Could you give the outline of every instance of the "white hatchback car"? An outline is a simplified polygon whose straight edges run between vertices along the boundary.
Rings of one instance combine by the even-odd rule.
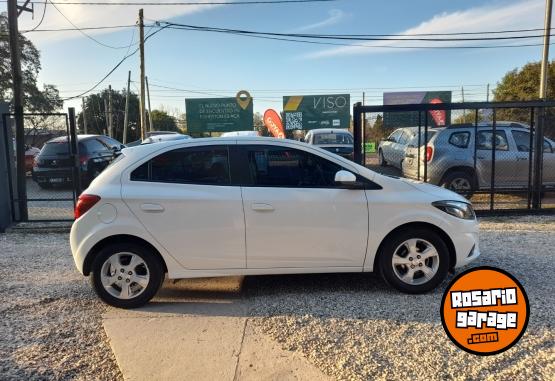
[[[290,140],[250,137],[232,137],[173,141],[127,148],[89,187],[79,198],[70,238],[72,251],[78,271],[91,278],[92,286],[103,301],[116,307],[131,308],[145,304],[156,294],[166,274],[170,279],[238,275],[378,271],[388,284],[406,293],[426,292],[437,286],[451,269],[464,266],[479,256],[478,225],[472,208],[466,199],[446,189],[409,180],[382,176],[339,156],[313,146]]]

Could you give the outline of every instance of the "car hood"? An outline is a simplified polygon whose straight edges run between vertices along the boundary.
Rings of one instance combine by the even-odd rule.
[[[459,201],[463,202],[470,203],[470,201],[458,194],[450,190],[431,184],[409,179],[404,178],[398,179],[419,191],[432,195],[439,200],[446,200]]]

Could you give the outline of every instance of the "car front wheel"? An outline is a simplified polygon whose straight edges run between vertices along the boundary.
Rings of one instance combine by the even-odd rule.
[[[423,228],[413,228],[401,231],[390,238],[384,244],[379,259],[379,270],[382,277],[388,284],[400,291],[407,293],[414,294],[427,292],[433,289],[445,279],[449,268],[449,254],[447,246],[441,237],[433,231]]]
[[[164,271],[159,259],[149,250],[135,244],[115,244],[103,248],[94,259],[90,277],[93,288],[101,300],[112,306],[122,308],[135,308],[146,304],[158,291],[164,279]]]

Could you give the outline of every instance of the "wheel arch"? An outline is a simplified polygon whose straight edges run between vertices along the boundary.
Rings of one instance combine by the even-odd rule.
[[[436,225],[426,222],[410,222],[401,225],[397,227],[388,233],[382,240],[379,245],[374,258],[373,267],[374,272],[378,271],[378,265],[379,257],[382,255],[383,247],[388,240],[393,236],[401,231],[406,230],[417,228],[424,228],[429,229],[433,231],[439,235],[448,247],[449,255],[449,269],[451,269],[455,266],[456,262],[456,250],[453,242],[447,233]]]
[[[148,248],[159,259],[162,264],[164,271],[167,272],[168,270],[166,262],[160,253],[152,244],[145,240],[133,235],[123,234],[119,234],[106,237],[95,244],[88,252],[83,264],[83,274],[87,277],[90,273],[92,264],[97,254],[104,248],[112,244],[121,243],[131,243]]]
[[[472,167],[465,165],[461,165],[457,166],[451,167],[445,171],[441,177],[439,184],[442,184],[449,175],[456,172],[463,172],[469,174],[472,178],[474,182],[474,187],[477,187],[479,182],[478,180],[477,171]]]

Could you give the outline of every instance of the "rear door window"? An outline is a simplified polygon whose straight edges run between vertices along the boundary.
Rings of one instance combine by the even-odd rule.
[[[230,179],[228,151],[227,146],[209,146],[207,147],[199,147],[179,149],[166,152],[156,157],[145,163],[133,171],[131,175],[131,181],[146,181],[168,183],[193,184],[206,185],[230,185]]]
[[[477,139],[477,149],[484,150],[492,150],[493,146],[493,130],[483,131],[478,132]],[[508,144],[506,135],[504,131],[496,131],[495,138],[495,149],[501,151],[508,151]]]
[[[43,155],[68,155],[69,153],[69,147],[67,141],[63,142],[54,142],[46,143],[43,147],[41,151],[42,156]]]
[[[84,142],[88,152],[90,153],[103,152],[107,150],[108,148],[102,143],[99,140],[95,139],[89,139]]]

